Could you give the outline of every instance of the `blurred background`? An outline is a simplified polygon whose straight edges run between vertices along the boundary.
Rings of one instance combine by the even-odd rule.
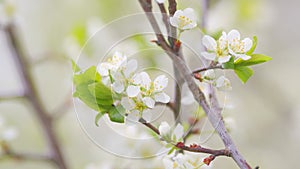
[[[54,0],[50,1],[44,0],[0,0],[0,22],[3,26],[12,20],[18,33],[18,40],[28,62],[41,102],[48,113],[56,117],[54,127],[66,161],[70,169],[119,168],[162,168],[162,160],[152,159],[128,159],[116,156],[100,148],[93,141],[98,139],[108,143],[112,147],[124,147],[116,138],[110,137],[109,131],[97,135],[100,129],[95,127],[93,119],[95,114],[81,105],[80,101],[75,101],[76,113],[73,104],[72,95],[72,69],[70,58],[78,61],[79,66],[83,68],[97,64],[106,56],[116,50],[121,50],[129,56],[139,58],[143,68],[151,66],[162,67],[166,73],[172,70],[168,59],[161,60],[163,53],[153,44],[147,43],[155,37],[148,33],[152,30],[144,17],[138,1],[108,0]],[[227,74],[232,83],[233,90],[227,93],[225,116],[231,120],[231,134],[237,146],[250,164],[272,169],[291,168],[298,166],[298,153],[300,149],[300,98],[299,59],[300,20],[299,1],[295,0],[212,0],[208,15],[207,31],[213,32],[223,29],[227,31],[238,29],[244,37],[258,36],[258,46],[255,52],[270,55],[274,59],[266,64],[254,67],[255,74],[246,84],[242,84],[232,73]],[[46,151],[47,147],[41,126],[33,111],[32,106],[22,97],[6,99],[10,96],[20,96],[24,91],[18,68],[9,49],[5,33],[1,29],[0,39],[0,139],[6,140],[14,151],[19,152],[41,153]],[[191,30],[182,35],[183,42],[188,43],[185,52],[190,66],[195,68],[201,63],[195,54],[201,51],[201,35],[199,30]],[[51,163],[1,158],[0,163],[0,169],[33,169],[38,168],[48,169],[56,168]],[[199,24],[201,21],[201,0],[195,0],[185,1],[181,0],[177,3],[180,10],[190,6],[197,12]],[[232,169],[237,167],[233,161],[227,158],[219,158],[213,162],[212,168]],[[127,142],[123,153],[133,149],[143,150],[142,154],[148,154],[152,145],[139,145],[138,149]],[[207,145],[216,148],[222,148],[222,141],[215,135]],[[121,132],[130,135],[140,135],[139,131],[131,128]],[[134,36],[142,31],[146,36]],[[85,45],[85,42],[94,34],[93,38]],[[83,121],[78,121],[77,117],[82,117]],[[119,129],[123,126],[114,126]],[[155,6],[154,10],[159,11]]]

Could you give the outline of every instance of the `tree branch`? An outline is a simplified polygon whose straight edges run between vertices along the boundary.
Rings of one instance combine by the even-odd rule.
[[[211,66],[209,67],[201,68],[193,70],[194,71],[191,73],[195,74],[193,73],[198,73],[213,69],[223,69],[223,67],[221,66]]]
[[[19,73],[22,79],[23,85],[25,89],[25,93],[26,97],[31,104],[34,110],[36,116],[40,122],[41,128],[42,126],[43,133],[48,143],[49,152],[51,157],[57,166],[61,169],[67,169],[64,159],[62,155],[61,149],[56,136],[54,132],[51,120],[45,109],[38,93],[31,73],[29,64],[23,54],[21,48],[18,44],[17,36],[14,29],[13,25],[9,25],[5,28],[5,32],[7,36],[7,40],[12,54],[14,58],[16,64],[19,70]]]
[[[222,119],[221,113],[218,107],[212,107],[211,109],[206,100],[204,93],[200,89],[193,79],[191,70],[187,66],[184,60],[179,57],[176,52],[174,52],[162,37],[158,24],[155,19],[152,13],[151,14],[152,9],[151,2],[150,4],[145,0],[138,0],[146,13],[148,19],[160,43],[159,44],[160,46],[172,60],[178,70],[187,83],[189,88],[192,92],[195,99],[205,112],[209,120],[218,133],[226,147],[232,155],[232,157],[241,169],[251,169],[251,168],[246,161],[241,155],[238,151],[233,141],[229,135],[226,130],[225,125]]]

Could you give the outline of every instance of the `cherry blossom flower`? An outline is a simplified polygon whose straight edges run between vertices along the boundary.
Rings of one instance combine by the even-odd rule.
[[[206,35],[202,38],[202,42],[205,47],[206,47],[207,51],[208,52],[203,52],[201,53],[206,59],[214,61],[217,61],[222,64],[227,62],[230,60],[231,56],[229,53],[228,48],[227,34],[224,32],[223,32],[221,37],[216,41],[215,39],[208,35]]]
[[[236,30],[231,30],[228,34],[228,39],[229,49],[229,53],[237,58],[240,58],[244,60],[247,60],[251,58],[251,56],[246,55],[246,51],[247,53],[251,48],[253,43],[251,39],[250,38],[246,38],[242,40],[240,40],[240,33]]]
[[[197,26],[196,19],[194,12],[195,11],[191,8],[187,8],[182,11],[183,10],[177,10],[174,15],[175,16],[170,17],[170,24],[175,27],[182,31],[191,29],[196,27]]]
[[[143,102],[150,108],[154,108],[155,102],[167,103],[170,101],[170,97],[162,91],[167,87],[168,83],[168,79],[165,75],[161,75],[159,76],[152,82],[149,76],[146,72],[140,72],[142,73],[137,74],[133,77],[132,82],[133,84],[129,86],[128,87],[126,91],[128,96],[131,97],[135,97],[139,94],[141,93]]]
[[[180,153],[174,157],[170,158],[171,157],[165,157],[163,160],[163,162],[165,169],[193,169],[200,168],[203,164],[200,159],[201,158],[195,158],[192,156],[188,154],[182,154]]]
[[[126,119],[128,123],[128,120],[132,122],[138,122],[140,118],[142,118],[148,122],[151,120],[151,112],[150,112],[148,107],[141,101],[140,96],[139,98],[135,98],[123,97],[121,100],[121,104],[126,110],[126,115],[127,115]]]

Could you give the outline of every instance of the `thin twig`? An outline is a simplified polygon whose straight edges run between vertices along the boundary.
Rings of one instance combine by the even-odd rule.
[[[0,102],[3,101],[7,101],[14,100],[23,99],[26,97],[23,95],[3,95],[1,96],[0,97]]]
[[[222,119],[221,113],[219,109],[214,107],[210,108],[209,104],[207,102],[204,94],[195,82],[193,78],[191,70],[187,66],[184,60],[178,57],[177,53],[172,50],[168,45],[165,40],[161,38],[161,32],[153,14],[152,13],[152,8],[151,4],[146,0],[138,0],[146,13],[148,19],[151,25],[157,36],[160,46],[173,61],[177,69],[184,78],[193,94],[194,97],[198,103],[202,107],[206,114],[209,120],[218,133],[226,147],[232,155],[232,157],[241,169],[251,169],[251,168],[246,161],[238,151],[233,141],[227,131],[224,123]]]
[[[195,74],[193,73],[198,73],[213,69],[223,69],[223,67],[221,66],[211,66],[209,67],[201,68],[193,70],[194,71],[191,73]]]

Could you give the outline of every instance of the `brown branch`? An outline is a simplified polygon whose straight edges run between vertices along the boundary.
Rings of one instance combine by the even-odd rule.
[[[51,157],[60,169],[67,169],[61,150],[57,137],[54,131],[52,126],[51,119],[42,103],[34,82],[31,72],[29,64],[24,56],[18,43],[17,35],[14,29],[13,25],[9,25],[5,28],[5,32],[7,36],[7,40],[12,54],[14,58],[17,67],[18,67],[21,78],[25,89],[26,97],[32,106],[34,110],[36,116],[40,122],[43,132],[48,144],[49,152]]]
[[[196,144],[192,144],[189,146],[184,145],[184,143],[180,142],[176,144],[172,144],[176,147],[182,150],[183,150],[196,153],[202,153],[214,155],[215,157],[220,156],[226,156],[230,157],[231,155],[230,151],[226,149],[220,150],[216,150],[205,148],[201,146]],[[148,123],[142,118],[138,121],[153,131],[158,135],[160,136],[159,130],[154,126],[150,123]],[[162,137],[161,139],[163,140]]]
[[[192,73],[195,74],[193,73],[198,73],[213,69],[223,69],[223,67],[221,66],[211,66],[209,67],[201,68],[193,70]]]
[[[160,46],[172,60],[178,70],[187,83],[189,88],[192,92],[195,99],[205,112],[209,120],[215,129],[218,133],[226,147],[232,155],[232,157],[241,169],[251,169],[251,168],[246,161],[238,151],[233,141],[226,130],[225,125],[222,119],[221,113],[218,107],[214,107],[210,108],[209,104],[207,102],[204,94],[195,82],[193,78],[191,70],[187,66],[184,60],[179,57],[176,52],[174,52],[172,48],[170,48],[164,39],[161,39],[161,32],[157,23],[152,13],[151,14],[152,8],[151,3],[149,3],[145,0],[138,0],[146,13],[148,19],[151,25],[157,36]]]

